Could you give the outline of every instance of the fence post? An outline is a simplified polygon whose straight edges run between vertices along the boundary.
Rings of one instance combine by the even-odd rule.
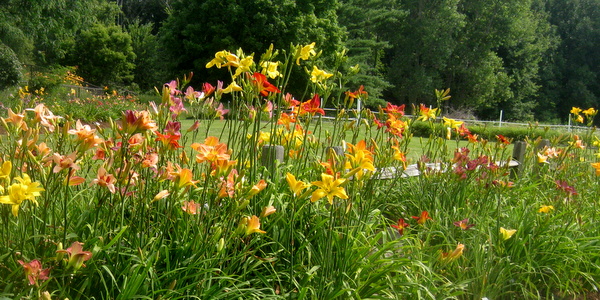
[[[326,150],[326,158],[328,159],[332,158],[332,155],[335,154],[335,156],[339,157],[344,155],[344,150],[342,146],[333,146],[331,147],[327,147]]]
[[[520,175],[523,167],[525,154],[526,150],[526,143],[523,141],[515,141],[514,144],[512,158],[518,162],[519,164],[517,167],[512,170],[511,175],[511,176],[515,177]]]
[[[264,145],[262,148],[262,152],[261,161],[262,165],[268,169],[272,174],[276,172],[276,166],[284,161],[284,147],[280,145]]]

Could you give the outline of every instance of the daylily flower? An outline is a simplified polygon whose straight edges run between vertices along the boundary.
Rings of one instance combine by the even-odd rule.
[[[538,211],[540,213],[549,213],[554,210],[554,207],[551,205],[542,205]]]
[[[20,129],[24,131],[28,131],[28,127],[25,121],[25,116],[23,113],[19,114],[15,114],[10,107],[8,110],[8,118],[4,119],[6,123],[10,123],[14,124],[15,127]]]
[[[364,87],[362,84],[357,91],[353,92],[349,92],[349,91],[345,93],[347,97],[351,98],[352,99],[361,98],[363,94],[364,95],[368,95],[368,94],[365,90],[364,92]],[[388,104],[390,104],[389,101]]]
[[[342,199],[348,199],[345,189],[341,186],[346,180],[342,178],[334,179],[332,175],[322,173],[321,175],[322,181],[316,181],[311,183],[319,188],[313,192],[311,198],[311,202],[314,202],[324,197],[327,197],[329,204],[333,204],[333,198],[337,196]]]
[[[43,281],[47,280],[50,272],[50,268],[42,269],[42,264],[39,260],[35,259],[27,263],[20,260],[16,261],[24,268],[24,272],[28,280],[30,285],[38,285],[38,281]]]
[[[577,107],[572,107],[571,111],[570,112],[570,113],[575,115],[579,115],[579,114],[582,110],[581,108]]]
[[[210,68],[215,65],[218,69],[224,66],[233,65],[235,61],[239,60],[236,56],[228,51],[224,50],[220,51],[215,54],[215,58],[210,61],[206,64],[206,68]]]
[[[596,176],[600,176],[600,162],[596,162],[598,163],[591,163],[591,165],[595,170],[595,172]]]
[[[1,168],[0,169],[0,180],[4,180],[8,181],[10,180],[10,176],[12,169],[12,162],[9,160],[5,160],[7,161],[4,161]]]
[[[546,163],[550,163],[546,160],[548,160],[548,156],[543,154],[540,152],[538,152],[537,155],[537,161],[539,164]]]
[[[27,174],[23,174],[23,177],[14,177],[19,183],[14,183],[8,187],[8,195],[0,196],[0,203],[12,205],[12,213],[15,217],[18,216],[18,211],[21,204],[24,200],[29,200],[37,205],[37,202],[35,198],[41,195],[40,192],[45,190],[41,187],[39,187],[40,183],[38,182],[32,182],[30,178]]]
[[[399,234],[402,235],[403,235],[404,231],[404,229],[410,226],[408,223],[407,224],[403,218],[401,218],[397,221],[399,222],[395,225],[391,225],[391,227],[397,229]]]
[[[298,51],[296,54],[296,64],[300,66],[300,60],[308,60],[311,56],[315,56],[316,54],[315,49],[314,51],[315,43],[316,42],[314,42],[310,44],[302,47],[303,48],[298,49]]]
[[[173,176],[173,181],[177,183],[177,187],[180,188],[186,188],[190,186],[195,186],[195,184],[199,181],[193,180],[192,179],[193,174],[191,170],[186,168],[182,168],[176,165],[177,171],[171,172],[170,176]]]
[[[259,217],[263,218],[268,216],[276,212],[276,208],[275,207],[271,205],[271,206],[264,207],[261,213],[261,216]]]
[[[416,119],[422,121],[426,121],[430,119],[435,119],[437,116],[438,112],[438,108],[429,108],[424,105],[425,104],[420,104],[419,111],[419,117]]]
[[[441,258],[443,261],[450,262],[455,260],[461,257],[463,253],[464,249],[464,244],[458,243],[456,247],[452,252],[448,253],[442,253],[442,257]]]
[[[238,92],[243,91],[243,88],[240,86],[234,81],[231,84],[224,89],[223,88],[222,93],[231,93],[235,91]]]
[[[299,196],[303,190],[310,186],[310,184],[306,183],[305,182],[296,180],[295,176],[292,174],[288,172],[286,175],[286,179],[289,186],[294,196],[295,197]]]
[[[423,225],[428,219],[430,220],[434,220],[428,215],[430,214],[426,211],[422,211],[421,215],[419,216],[412,216],[413,219],[417,220],[417,223],[421,225]]]
[[[91,181],[90,185],[98,184],[97,185],[108,188],[109,191],[114,194],[116,191],[115,185],[116,179],[113,175],[108,173],[104,167],[100,167],[98,170],[96,178]]]
[[[593,108],[589,108],[587,109],[582,111],[581,113],[582,113],[587,116],[590,117],[590,116],[594,116],[596,115],[598,111]]]
[[[267,185],[267,182],[263,179],[261,179],[257,184],[253,186],[246,196],[249,198],[252,197],[257,194],[261,191],[265,189]]]
[[[161,134],[160,132],[156,131],[155,132],[155,133],[158,137],[154,140],[156,141],[160,141],[165,148],[170,150],[174,150],[180,148],[184,148],[178,142],[182,135],[178,134]]]
[[[163,199],[169,196],[170,194],[171,193],[167,190],[161,190],[160,192],[155,195],[152,201],[153,202]]]
[[[55,128],[54,123],[53,125],[54,120],[56,120],[61,118],[63,117],[58,116],[54,116],[54,115],[44,104],[40,103],[40,104],[36,105],[36,107],[32,109],[26,109],[26,111],[33,111],[35,114],[35,121],[40,123],[40,124],[48,129],[48,131],[53,132]]]
[[[496,135],[497,140],[502,144],[510,144],[510,142],[507,138],[502,135]]]
[[[405,112],[405,104],[399,105],[401,106],[394,105],[389,102],[387,102],[387,104],[385,108],[383,108],[383,111],[389,114],[391,114],[397,117],[401,117],[404,116]]]
[[[313,66],[313,69],[311,73],[311,78],[310,80],[314,83],[320,83],[333,76],[334,75],[323,70],[320,70],[317,66]]]
[[[184,201],[182,207],[181,207],[183,211],[193,215],[199,214],[198,213],[201,209],[201,204],[194,201]]]
[[[584,145],[582,140],[580,139],[578,135],[575,135],[573,141],[569,141],[568,143],[575,148],[581,149],[585,149],[585,145]]]
[[[263,234],[267,232],[260,229],[260,221],[258,217],[254,215],[251,217],[246,217],[247,222],[246,223],[245,236],[249,235],[253,233],[259,233]]]
[[[274,79],[278,77],[282,76],[277,69],[279,64],[279,62],[262,61],[261,65],[262,69],[262,73],[269,77],[269,78]]]
[[[474,224],[468,224],[469,220],[469,218],[467,218],[460,221],[453,222],[454,225],[462,229],[463,230],[467,230],[476,225]]]
[[[83,243],[77,241],[72,243],[71,247],[65,250],[57,250],[56,253],[64,253],[68,254],[68,267],[71,268],[75,271],[84,266],[85,268],[84,262],[92,258],[92,253],[88,251],[83,251]]]
[[[240,75],[246,72],[249,72],[252,66],[254,65],[253,56],[246,56],[240,60],[237,68],[235,74],[234,72],[233,78],[235,78]]]
[[[266,97],[271,93],[280,93],[280,91],[277,87],[270,83],[268,81],[265,75],[261,73],[255,72],[252,76],[252,80],[255,85],[257,86],[258,90],[258,91],[262,96]]]
[[[459,121],[452,119],[444,117],[443,116],[444,125],[448,127],[453,129],[457,129],[462,125],[465,123],[463,121]]]
[[[147,130],[156,130],[157,127],[155,122],[152,120],[148,111],[137,111],[127,110],[123,113],[123,117],[121,121],[121,125],[124,132],[131,134],[139,132],[143,132]]]
[[[511,238],[516,232],[518,230],[514,229],[505,229],[504,227],[500,227],[500,232],[503,240],[507,240]]]
[[[570,186],[566,181],[562,180],[556,180],[555,182],[557,189],[561,190],[565,192],[570,195],[576,195],[578,194],[574,187]]]
[[[317,94],[315,94],[312,99],[306,101],[301,103],[300,106],[300,110],[298,114],[303,115],[307,113],[312,114],[318,113],[322,115],[326,114],[325,113],[324,111],[320,106],[320,96]]]

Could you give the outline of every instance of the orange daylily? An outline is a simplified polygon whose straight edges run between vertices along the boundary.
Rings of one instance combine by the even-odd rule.
[[[419,216],[412,216],[413,219],[417,220],[417,223],[421,225],[423,225],[428,219],[431,220],[433,220],[432,219],[427,211],[422,211],[421,215]]]

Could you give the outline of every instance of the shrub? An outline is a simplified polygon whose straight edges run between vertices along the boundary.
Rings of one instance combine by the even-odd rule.
[[[22,79],[21,64],[13,50],[3,44],[0,44],[0,90],[6,89],[8,87],[15,85]]]

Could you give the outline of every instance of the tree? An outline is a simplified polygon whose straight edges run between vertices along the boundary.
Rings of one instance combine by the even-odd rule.
[[[343,31],[337,24],[336,9],[338,0],[317,0],[305,1],[277,0],[248,0],[227,1],[207,0],[205,1],[172,1],[171,13],[159,32],[161,44],[172,71],[171,76],[179,76],[183,73],[191,71],[201,74],[204,80],[217,80],[221,73],[213,70],[206,70],[205,66],[217,51],[242,49],[247,53],[261,53],[272,44],[278,49],[287,49],[291,43],[307,43],[314,42],[327,54],[339,49],[343,36]]]
[[[380,104],[384,104],[383,95],[384,90],[392,87],[385,77],[385,69],[382,61],[386,50],[391,47],[388,41],[382,39],[382,33],[390,23],[396,22],[405,16],[404,12],[394,8],[390,1],[372,0],[346,0],[341,2],[339,13],[339,22],[347,31],[347,38],[345,45],[348,49],[348,64],[352,66],[359,65],[359,71],[357,75],[350,78],[348,84],[349,88],[358,88],[361,84],[369,94],[369,101],[367,105],[375,107]]]
[[[558,117],[564,121],[568,118],[569,112],[572,106],[600,108],[600,0],[570,0],[562,1],[548,0],[547,7],[550,17],[550,23],[556,28],[556,32],[560,39],[555,51],[551,52],[543,69],[544,78],[541,98],[547,103],[546,107],[555,108],[550,110],[538,110],[538,115],[546,117]],[[549,112],[554,112],[550,115],[545,115]]]
[[[457,44],[456,37],[464,26],[464,16],[458,12],[458,0],[444,0],[440,1],[426,0],[419,0],[415,1],[398,1],[399,9],[408,12],[407,18],[389,23],[384,34],[385,39],[393,46],[386,52],[387,70],[387,79],[395,86],[386,93],[395,102],[414,104],[420,102],[427,103],[431,102],[434,89],[445,88],[445,82],[441,71],[446,69]]]
[[[161,72],[157,61],[158,57],[158,47],[159,47],[157,38],[152,34],[153,24],[151,23],[142,24],[138,21],[134,21],[133,23],[127,26],[127,30],[132,40],[132,48],[135,55],[135,58],[133,62],[135,66],[133,70],[133,80],[141,90],[148,90],[160,85]]]
[[[87,81],[98,85],[117,84],[117,85],[129,83],[133,78],[132,71],[134,67],[133,62],[135,58],[130,35],[122,30],[119,26],[113,25],[108,26],[101,24],[95,24],[80,34],[70,60],[71,63],[79,67],[78,73]]]

